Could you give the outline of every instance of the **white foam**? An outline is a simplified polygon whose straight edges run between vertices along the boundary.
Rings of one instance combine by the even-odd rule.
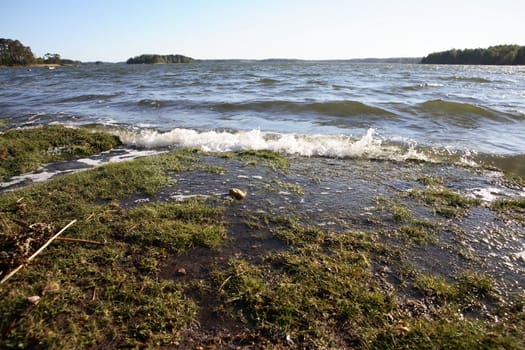
[[[81,158],[76,161],[87,165],[93,167],[97,166],[103,163],[101,162],[103,161],[94,159],[86,158]]]
[[[45,166],[36,171],[15,176],[9,179],[9,181],[0,183],[0,189],[9,187],[26,181],[35,183],[36,182],[42,182],[47,180],[58,174],[73,173],[85,170],[108,163],[128,161],[137,158],[165,153],[165,151],[151,150],[126,150],[126,153],[110,157],[107,159],[101,159],[81,158],[76,161],[88,165],[89,167],[77,169],[58,170],[54,171],[43,170]],[[101,152],[102,155],[111,153],[111,151]]]
[[[136,158],[156,155],[160,154],[165,153],[165,151],[147,150],[128,150],[125,154],[113,156],[106,162],[112,163],[116,163],[131,160]]]
[[[295,154],[305,156],[320,156],[345,158],[350,157],[358,157],[400,160],[412,159],[427,160],[426,156],[412,147],[405,149],[395,146],[383,144],[381,139],[374,136],[375,130],[370,128],[366,134],[357,139],[344,135],[305,135],[289,133],[273,133],[257,130],[232,132],[226,131],[200,131],[178,128],[167,132],[161,132],[154,130],[143,130],[136,132],[116,130],[115,134],[126,144],[146,148],[158,148],[174,146],[181,147],[198,147],[205,151],[218,152],[236,151],[249,149],[254,150],[268,150],[281,153]]]
[[[490,203],[501,197],[505,194],[500,190],[501,189],[488,187],[489,188],[475,188],[470,190],[471,193],[471,197],[480,199],[481,201]]]
[[[10,180],[11,181],[0,183],[0,188],[5,188],[21,183],[25,181],[38,182],[42,182],[47,180],[60,172],[53,172],[43,171],[41,172],[37,172],[24,174],[12,177]]]

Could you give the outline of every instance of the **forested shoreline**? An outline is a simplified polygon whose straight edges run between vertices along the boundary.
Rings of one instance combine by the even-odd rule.
[[[454,64],[477,65],[525,65],[525,46],[513,45],[499,45],[486,48],[466,49],[454,49],[438,52],[431,53],[419,61],[423,64]],[[0,38],[0,66],[23,66],[43,64],[65,65],[78,64],[82,62],[69,59],[65,59],[56,53],[47,53],[42,57],[36,57],[29,46],[25,46],[18,40]],[[131,64],[154,64],[177,63],[188,63],[196,60],[193,58],[179,54],[173,55],[144,54],[127,59],[126,63]],[[368,59],[364,61],[383,62],[401,62],[401,58],[394,58],[390,59]],[[416,58],[404,59],[408,64],[412,61],[416,62]]]
[[[428,55],[421,60],[421,64],[457,64],[480,65],[525,65],[525,46],[513,45],[500,45],[487,48],[465,49],[461,50],[453,49],[445,51],[432,53]]]
[[[130,58],[125,62],[128,64],[156,64],[177,63],[188,63],[194,61],[193,58],[177,54],[178,55],[169,55],[147,54],[142,55]]]
[[[64,65],[71,64],[79,64],[82,62],[68,59],[63,59],[58,53],[47,53],[42,57],[36,57],[29,46],[24,46],[19,40],[15,40],[3,38],[0,38],[0,66],[24,66],[42,64]]]

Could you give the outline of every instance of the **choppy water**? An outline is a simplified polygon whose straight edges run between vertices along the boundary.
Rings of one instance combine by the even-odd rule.
[[[62,67],[52,70],[42,68],[24,69],[0,69],[0,116],[13,126],[22,126],[52,123],[106,125],[129,145],[148,148],[179,146],[198,146],[209,150],[268,149],[282,152],[333,157],[357,157],[401,160],[405,159],[492,164],[525,175],[525,67],[446,66],[392,64],[367,64],[339,61],[204,61],[188,64],[158,65],[133,65],[117,64]]]

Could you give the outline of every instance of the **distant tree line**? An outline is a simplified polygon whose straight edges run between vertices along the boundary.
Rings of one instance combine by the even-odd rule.
[[[19,41],[10,39],[0,38],[0,65],[9,66],[22,66],[34,64],[79,64],[81,61],[77,61],[61,58],[59,54],[46,53],[43,57],[35,57],[30,47],[24,45]]]
[[[483,48],[458,50],[454,49],[441,52],[432,53],[422,59],[420,63],[427,64],[459,64],[482,65],[525,65],[525,46],[513,45],[500,45],[482,49]]]
[[[20,41],[8,39],[0,38],[0,64],[9,66],[20,65],[28,65],[33,63],[35,59],[30,47],[24,46]]]
[[[181,55],[168,55],[146,54],[141,55],[128,59],[126,63],[129,64],[156,64],[177,63],[188,63],[194,61],[193,58]]]

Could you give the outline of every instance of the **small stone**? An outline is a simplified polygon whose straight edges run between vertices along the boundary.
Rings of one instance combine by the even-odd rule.
[[[177,269],[176,274],[178,276],[183,276],[187,274],[187,270],[186,272],[185,268],[184,268],[180,267],[182,268]]]
[[[28,297],[27,300],[34,305],[35,305],[39,302],[40,298],[40,296],[36,295],[34,296]]]
[[[237,188],[231,188],[229,191],[229,195],[233,198],[237,200],[242,200],[246,197],[247,193],[247,192]]]

